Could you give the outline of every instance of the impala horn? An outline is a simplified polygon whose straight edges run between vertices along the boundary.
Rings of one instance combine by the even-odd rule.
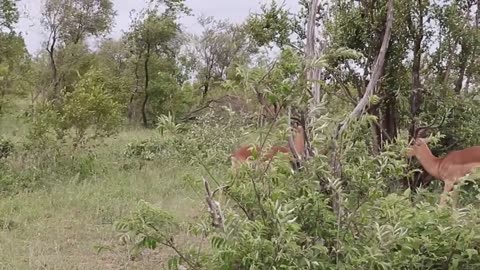
[[[418,138],[420,134],[420,136],[425,137],[426,133],[427,130],[436,129],[442,126],[444,123],[447,116],[451,111],[453,109],[448,109],[444,115],[443,116],[441,122],[437,125],[434,126],[434,124],[437,120],[439,116],[438,114],[433,121],[428,125],[424,126],[421,126],[415,129],[414,135],[412,140]]]

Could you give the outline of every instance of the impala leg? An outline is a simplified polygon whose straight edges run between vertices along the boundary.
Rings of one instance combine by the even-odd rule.
[[[454,184],[452,195],[452,208],[456,208],[456,204],[458,200],[459,186],[455,186]]]
[[[449,181],[445,181],[444,184],[444,189],[441,195],[440,204],[441,207],[445,205],[446,199],[448,195],[448,194],[453,188],[453,183]]]
[[[234,158],[232,158],[231,161],[232,164],[231,169],[234,176],[236,176],[239,168],[241,164],[239,163],[241,162]]]

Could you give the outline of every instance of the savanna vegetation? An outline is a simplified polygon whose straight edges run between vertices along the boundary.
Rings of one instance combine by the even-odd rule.
[[[259,13],[249,15],[241,24],[204,16],[197,18],[203,31],[194,35],[180,23],[180,17],[196,14],[181,0],[149,0],[149,7],[132,14],[130,27],[119,39],[104,39],[117,18],[112,0],[43,0],[41,22],[47,37],[38,55],[27,52],[24,39],[16,27],[20,14],[17,0],[0,0],[0,269],[478,269],[480,265],[480,189],[473,173],[458,185],[456,203],[449,197],[445,206],[438,205],[443,183],[426,172],[416,159],[408,159],[405,153],[419,125],[438,124],[430,133],[432,153],[439,156],[480,143],[480,62],[476,55],[480,48],[480,0],[375,0],[357,1],[335,0],[299,0],[296,13],[286,9],[280,2],[266,2]],[[294,170],[286,159],[278,158],[261,166],[256,152],[251,162],[232,172],[229,155],[242,144],[286,145],[293,121],[305,126],[305,151],[296,158],[301,167]],[[100,44],[93,48],[87,44],[93,38]]]

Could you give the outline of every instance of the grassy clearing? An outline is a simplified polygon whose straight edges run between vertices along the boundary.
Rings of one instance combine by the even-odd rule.
[[[155,136],[155,131],[136,129],[124,130],[113,138],[108,139],[95,149],[96,158],[95,163],[102,169],[82,180],[75,176],[68,179],[53,179],[57,184],[47,188],[35,190],[29,193],[24,192],[11,197],[0,198],[0,269],[158,269],[170,251],[161,248],[152,252],[144,252],[141,257],[135,260],[130,260],[128,248],[119,244],[118,238],[113,229],[113,223],[135,208],[139,200],[145,200],[170,212],[180,220],[192,219],[204,213],[201,195],[196,188],[195,177],[185,177],[198,175],[201,171],[197,168],[183,164],[179,161],[166,159],[141,163],[124,158],[122,153],[127,143],[139,141]],[[15,115],[7,115],[0,121],[0,129],[3,135],[20,142],[26,129],[16,120]],[[188,236],[184,236],[182,241],[191,241]]]

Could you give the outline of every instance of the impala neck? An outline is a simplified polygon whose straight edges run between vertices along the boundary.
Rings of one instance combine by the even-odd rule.
[[[305,138],[304,134],[303,129],[297,129],[295,133],[294,139],[294,143],[295,149],[299,155],[303,157],[304,156],[305,148]]]
[[[417,152],[415,156],[427,172],[434,177],[437,178],[439,177],[438,170],[439,164],[441,159],[433,155],[431,151],[428,147],[427,145],[423,145]]]

